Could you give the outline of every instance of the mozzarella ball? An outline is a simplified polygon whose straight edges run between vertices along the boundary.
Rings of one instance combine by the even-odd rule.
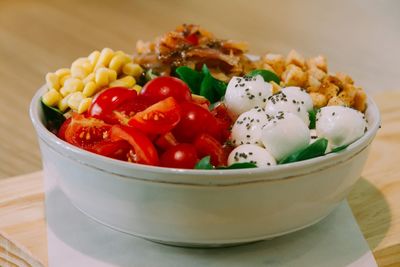
[[[274,158],[266,149],[256,145],[250,144],[245,144],[237,147],[229,154],[228,159],[228,165],[231,165],[235,163],[242,163],[246,162],[253,163],[259,167],[264,167],[269,166],[276,165],[276,161]]]
[[[233,118],[237,118],[240,114],[258,106],[259,107],[265,106],[266,101],[272,94],[272,85],[263,81],[265,80],[259,74],[254,77],[233,77],[228,84],[227,89],[225,95],[224,101]]]
[[[320,109],[316,117],[316,131],[318,136],[322,137],[327,139],[329,148],[331,149],[352,143],[363,135],[367,128],[367,125],[364,114],[354,109],[348,107],[340,106],[328,106]]]
[[[295,99],[281,91],[278,93],[270,97],[267,102],[265,109],[267,114],[271,115],[275,115],[279,112],[290,112],[301,118],[305,125],[308,127],[310,122],[309,119],[309,115],[307,110],[305,106],[299,100]]]
[[[292,86],[290,87],[286,87],[281,89],[281,90],[287,97],[289,101],[293,101],[294,100],[298,102],[299,104],[304,106],[307,111],[309,111],[313,110],[313,102],[311,96],[306,92],[299,87]]]
[[[257,144],[261,145],[262,144],[261,140],[262,126],[268,122],[267,116],[263,108],[254,108],[246,112],[242,113],[233,125],[231,133],[231,139],[234,146],[245,144]]]
[[[310,142],[310,132],[308,128],[300,118],[292,113],[288,112],[278,112],[274,117],[270,117],[269,122],[263,127],[261,139],[263,144],[273,156],[278,161],[306,147]]]

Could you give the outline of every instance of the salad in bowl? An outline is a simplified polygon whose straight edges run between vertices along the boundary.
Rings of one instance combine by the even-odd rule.
[[[38,136],[42,156],[45,179],[55,179],[62,191],[78,209],[97,221],[120,231],[159,242],[185,246],[222,246],[243,243],[275,237],[307,227],[321,220],[343,201],[360,176],[372,141],[380,125],[379,111],[372,99],[346,74],[329,74],[325,57],[319,56],[306,59],[294,50],[286,56],[270,53],[260,56],[249,55],[246,43],[219,39],[199,26],[183,25],[151,42],[139,41],[132,55],[106,48],[75,60],[69,68],[62,68],[46,75],[46,84],[38,90],[31,103],[30,115]]]
[[[62,68],[46,75],[47,92],[42,96],[42,103],[47,115],[48,126],[59,138],[82,149],[108,157],[125,161],[155,166],[190,169],[210,169],[266,167],[309,159],[340,151],[362,136],[367,129],[367,122],[364,115],[367,105],[366,93],[355,84],[349,76],[341,73],[335,75],[329,74],[326,59],[322,56],[306,59],[294,50],[285,57],[270,53],[255,59],[248,56],[246,43],[221,40],[198,26],[183,25],[152,42],[138,42],[136,54],[132,55],[106,48],[75,60],[69,68]]]

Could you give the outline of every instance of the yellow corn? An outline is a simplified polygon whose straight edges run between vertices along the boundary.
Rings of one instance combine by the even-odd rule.
[[[70,77],[71,79],[71,75],[69,74],[62,76],[59,81],[60,82],[60,86],[63,87],[65,83],[65,81],[69,79]]]
[[[83,89],[84,85],[82,81],[82,80],[72,77],[65,80],[64,85],[60,90],[60,92],[64,97],[71,93],[84,90]]]
[[[102,66],[107,67],[109,64],[114,54],[113,50],[109,48],[104,48],[101,52],[99,56],[97,63],[96,61],[95,69],[101,68]]]
[[[102,87],[107,85],[109,82],[109,72],[107,68],[103,67],[98,69],[97,68],[95,75],[95,81],[98,86],[98,87]]]
[[[78,110],[77,110],[79,114],[80,114],[88,110],[91,104],[92,100],[92,98],[84,98],[80,103],[78,107]]]
[[[46,78],[45,76],[46,82],[46,84],[49,89],[59,90],[60,88],[59,77],[54,73],[47,73]]]
[[[128,63],[123,66],[122,71],[124,74],[136,77],[136,78],[140,76],[143,72],[143,70],[140,66],[140,65],[133,63]]]
[[[65,76],[68,75],[72,74],[71,73],[70,69],[66,68],[62,68],[58,70],[55,73],[59,78],[60,79]]]
[[[112,69],[108,69],[108,77],[109,83],[110,83],[116,80],[117,78],[117,73],[116,71]]]
[[[69,96],[67,101],[68,105],[72,110],[77,111],[78,111],[79,107],[79,106],[81,102],[84,98],[82,92],[74,92]]]
[[[83,83],[86,85],[87,83],[91,81],[95,81],[95,73],[90,73],[88,76],[83,79]]]
[[[118,73],[120,73],[123,66],[125,64],[130,62],[130,60],[129,56],[122,54],[117,54],[119,55],[115,55],[111,60],[109,64],[109,68],[116,71]]]
[[[82,66],[80,65],[76,65],[71,67],[71,73],[72,77],[78,78],[80,79],[84,79],[89,73],[89,71]]]
[[[62,112],[64,112],[69,108],[68,104],[68,100],[69,96],[67,96],[63,98],[58,102],[58,109]]]
[[[90,62],[93,67],[96,66],[98,60],[100,55],[100,52],[96,50],[97,51],[93,51],[88,57],[88,58]]]
[[[110,82],[110,87],[120,86],[125,87],[131,88],[132,87],[136,84],[136,80],[131,76],[126,76],[126,77],[116,80],[111,83]]]
[[[140,92],[142,88],[141,86],[136,84],[137,85],[135,85],[131,88],[136,91],[137,93],[141,93]]]
[[[98,88],[95,82],[91,81],[87,83],[84,88],[82,92],[85,97],[93,96],[96,92]]]
[[[57,105],[57,104],[62,98],[62,97],[59,92],[54,89],[52,89],[50,90],[42,96],[42,100],[46,105],[51,106],[53,107]]]

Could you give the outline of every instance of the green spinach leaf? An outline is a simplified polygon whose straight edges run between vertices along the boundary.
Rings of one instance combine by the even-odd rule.
[[[179,78],[185,82],[189,87],[192,92],[193,93],[199,95],[200,93],[200,87],[204,76],[202,72],[198,72],[186,66],[182,66],[177,68],[175,72],[178,74]]]
[[[266,83],[267,82],[273,81],[278,84],[280,83],[280,79],[276,74],[272,72],[267,70],[258,69],[252,71],[247,74],[246,75],[246,76],[251,77],[253,77],[257,75],[261,75]]]
[[[241,163],[235,163],[230,165],[226,167],[217,167],[217,169],[236,169],[251,168],[255,168],[258,166],[253,163],[248,162],[245,162]]]
[[[203,158],[198,162],[197,163],[194,168],[195,169],[214,169],[214,167],[210,162],[210,156],[207,156]]]
[[[53,107],[51,107],[47,105],[41,100],[41,104],[46,123],[46,127],[52,132],[57,134],[58,130],[62,124],[66,119],[63,114],[60,110]]]
[[[309,127],[311,129],[315,129],[316,125],[316,115],[318,111],[317,109],[312,109],[314,110],[308,111],[308,113],[310,122]]]
[[[279,161],[279,164],[284,164],[294,162],[301,161],[317,157],[322,156],[324,155],[328,144],[328,140],[324,138],[322,138],[317,140],[313,143],[309,145],[305,148]]]
[[[341,151],[347,148],[350,144],[346,144],[348,145],[343,145],[335,148],[330,151],[330,153],[336,153]]]

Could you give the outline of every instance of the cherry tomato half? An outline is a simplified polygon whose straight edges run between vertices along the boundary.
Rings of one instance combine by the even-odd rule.
[[[166,76],[162,76],[154,79],[150,81],[144,86],[140,92],[141,95],[145,96],[149,99],[154,103],[158,102],[169,97],[174,97],[177,102],[187,101],[191,101],[191,93],[189,88],[186,83],[179,79],[174,77]]]
[[[186,144],[182,143],[172,147],[162,154],[161,159],[161,166],[166,167],[178,168],[189,169],[193,169],[195,165],[198,161],[197,152],[195,146],[191,144]]]
[[[107,124],[100,120],[95,118],[87,118],[82,115],[74,114],[73,116],[64,122],[59,131],[58,136],[68,142],[76,146],[91,152],[117,159],[126,160],[126,156],[130,148],[129,144],[125,141],[112,142],[110,138],[110,133],[111,125]]]
[[[132,126],[146,133],[151,134],[163,134],[169,132],[172,128],[176,126],[180,120],[180,110],[177,102],[173,97],[169,97],[165,99],[154,104],[143,111],[137,113],[129,120],[128,125]]]
[[[110,136],[112,141],[124,140],[129,142],[129,143],[133,149],[133,155],[129,159],[134,162],[149,165],[159,166],[159,160],[157,152],[153,144],[147,136],[135,128],[123,125],[113,125],[110,132]]]
[[[104,120],[106,122],[112,124],[123,123],[127,121],[129,117],[133,116],[136,112],[141,111],[148,107],[151,104],[143,97],[139,98],[135,90],[133,90],[123,87],[113,87],[105,90],[101,92],[94,98],[92,103],[87,113],[92,117]]]
[[[197,137],[194,143],[194,145],[196,148],[198,154],[201,158],[206,156],[210,156],[211,160],[211,163],[215,166],[226,166],[227,164],[227,156],[228,156],[220,143],[214,138],[211,135],[204,133]]]
[[[167,133],[161,135],[156,139],[155,144],[156,146],[162,150],[166,150],[174,146],[178,145],[178,142],[174,136],[171,132],[167,132]]]

